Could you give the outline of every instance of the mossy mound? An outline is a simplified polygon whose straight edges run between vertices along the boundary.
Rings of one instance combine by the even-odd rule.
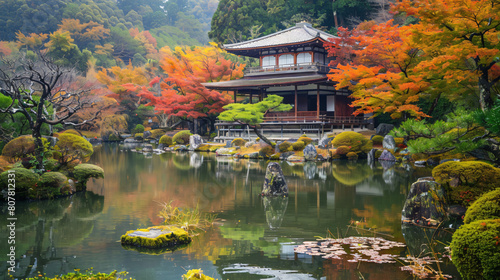
[[[154,249],[169,248],[174,248],[180,245],[187,244],[191,243],[191,239],[187,232],[183,229],[171,226],[154,226],[146,229],[142,229],[132,230],[121,236],[121,244],[123,245],[134,246],[144,248]]]
[[[214,278],[204,275],[202,270],[198,269],[192,269],[194,270],[189,270],[187,273],[182,276],[183,277],[182,280],[215,280]]]
[[[312,143],[313,140],[312,139],[308,137],[303,135],[304,136],[302,136],[297,140],[300,141],[304,142],[305,146],[306,146]]]
[[[163,129],[156,129],[149,131],[151,132],[151,136],[149,138],[155,139],[159,139],[163,134],[164,136],[165,132]]]
[[[263,146],[259,151],[259,156],[266,158],[268,158],[273,154],[275,153],[275,149],[270,146]]]
[[[68,182],[68,178],[63,174],[58,172],[46,172],[40,176],[38,185],[40,185],[35,189],[37,190],[39,189],[46,193],[42,196],[53,197],[61,194],[61,189],[69,186]]]
[[[484,193],[488,192],[496,188],[500,179],[500,169],[486,163],[477,161],[467,161],[463,162],[449,161],[439,165],[433,169],[432,174],[436,181],[450,189],[450,202],[453,204],[459,204],[467,207],[468,206]]]
[[[31,154],[33,154],[35,150],[35,146],[34,139],[31,135],[24,135],[26,136],[21,136],[11,140],[4,146],[2,151],[2,155],[10,161],[14,162],[21,158],[26,157]]]
[[[248,142],[241,138],[235,138],[231,143],[232,147],[239,146],[237,147],[242,147]]]
[[[283,142],[278,145],[279,151],[283,153],[289,151],[290,147],[292,147],[292,144],[290,142],[284,141],[286,142]]]
[[[164,145],[169,146],[173,145],[173,141],[172,137],[168,136],[169,135],[165,135],[161,137],[159,141],[159,144],[163,144]]]
[[[354,160],[358,158],[358,155],[357,154],[353,152],[349,152],[348,154],[347,152],[347,158],[351,160]]]
[[[104,178],[104,170],[100,167],[96,165],[90,164],[80,164],[75,167],[73,172],[74,176],[74,177],[78,182],[77,187],[77,191],[84,190],[86,189],[86,184],[88,179],[93,178]]]
[[[184,130],[177,133],[173,136],[173,141],[177,144],[187,144],[189,143],[189,139],[192,134],[191,134],[189,130]]]
[[[367,153],[373,148],[373,142],[369,140],[359,133],[350,131],[345,131],[336,136],[331,142],[332,146],[335,148],[342,146],[348,146],[351,152],[360,153],[360,152]]]
[[[384,137],[380,135],[375,135],[375,137],[374,135],[372,139],[371,139],[374,145],[380,145],[378,146],[382,145]]]
[[[500,188],[495,190],[484,194],[479,198],[468,208],[463,222],[467,224],[478,220],[493,219],[500,219]]]
[[[16,200],[21,200],[30,198],[34,198],[33,188],[35,188],[38,183],[39,179],[39,175],[35,173],[31,170],[24,168],[13,168],[8,171],[6,171],[0,174],[0,190],[8,190],[9,184],[9,179],[14,179],[15,183],[15,188]]]
[[[298,141],[292,144],[292,146],[294,151],[302,151],[305,147],[306,146],[304,142],[300,141]]]
[[[452,252],[452,261],[464,279],[498,279],[498,274],[500,270],[500,218],[493,220],[480,220],[467,224],[462,225],[454,234],[450,247]]]

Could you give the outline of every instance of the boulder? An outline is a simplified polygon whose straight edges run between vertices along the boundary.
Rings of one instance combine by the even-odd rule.
[[[226,143],[225,148],[231,148],[232,146],[232,145],[231,141],[226,140]]]
[[[411,187],[402,211],[402,223],[411,223],[428,226],[436,226],[446,219],[446,212],[447,204],[445,196],[446,194],[444,189],[441,184],[438,183],[427,178],[420,178],[417,182],[413,183]]]
[[[152,135],[151,131],[144,131],[143,134],[143,139],[146,139],[151,137]]]
[[[389,135],[387,135],[384,137],[383,144],[383,148],[386,149],[392,149],[392,150],[396,149],[396,144],[393,136]]]
[[[452,206],[448,207],[448,215],[451,217],[458,218],[460,219],[466,214],[467,208],[461,205],[450,205]]]
[[[165,146],[164,144],[159,144],[157,148],[159,150],[164,150]]]
[[[305,161],[304,157],[300,156],[292,155],[288,157],[287,160],[287,161],[292,162],[303,162]]]
[[[128,138],[124,140],[124,143],[136,143],[141,142],[136,140],[133,138]]]
[[[311,144],[310,144],[306,146],[303,151],[304,157],[306,161],[312,161],[316,160],[316,158],[318,154],[316,148]]]
[[[250,142],[245,143],[245,148],[247,148],[251,147],[257,143],[253,141],[248,141]]]
[[[367,159],[368,163],[371,163],[375,161],[376,160],[375,153],[378,150],[376,149],[371,149],[369,153],[367,155]]]
[[[250,153],[245,155],[244,158],[254,159],[258,159],[259,157],[259,152],[253,152],[255,153]]]
[[[389,151],[388,150],[384,150],[378,159],[380,161],[390,161],[395,162],[396,160],[395,156]]]
[[[289,157],[295,154],[293,153],[295,152],[283,152],[285,153],[281,153],[280,158],[283,160],[287,160],[288,158]]]
[[[198,148],[199,146],[203,144],[203,140],[201,136],[197,134],[194,134],[189,137],[190,150],[194,150]]]
[[[153,146],[151,144],[147,144],[143,146],[142,152],[152,152],[153,150]]]
[[[382,123],[378,125],[376,129],[376,135],[386,136],[394,127],[394,125],[390,124]]]
[[[121,236],[121,244],[127,246],[133,246],[145,248],[156,249],[168,247],[173,248],[177,247],[184,244],[189,244],[191,241],[191,239],[186,231],[180,228],[175,227],[171,226],[155,226],[144,229],[132,230]]]
[[[328,146],[330,143],[332,139],[332,138],[327,137],[329,136],[325,136],[319,140],[318,144],[318,148],[324,149],[328,148]]]
[[[216,152],[216,156],[232,156],[236,153],[236,149],[234,148],[219,148]]]
[[[263,185],[262,194],[264,196],[273,196],[288,195],[288,189],[287,184],[280,165],[276,162],[272,162],[268,164],[266,171],[265,180]]]
[[[173,148],[174,151],[184,152],[189,150],[186,146],[182,145],[175,145]]]

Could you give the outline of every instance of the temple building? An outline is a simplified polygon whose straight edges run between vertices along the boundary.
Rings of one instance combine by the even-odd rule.
[[[329,63],[332,58],[328,57],[323,44],[335,36],[314,28],[308,23],[297,23],[296,26],[265,36],[247,41],[223,45],[223,49],[230,53],[259,59],[259,67],[246,68],[243,79],[203,84],[210,89],[225,91],[233,91],[235,102],[238,96],[244,96],[249,98],[249,102],[253,102],[256,98],[260,101],[269,94],[275,94],[283,97],[283,103],[292,105],[293,109],[288,112],[280,112],[268,113],[261,128],[274,132],[279,131],[282,139],[284,132],[290,131],[305,132],[314,132],[319,138],[326,131],[335,128],[356,127],[368,124],[364,117],[356,117],[352,115],[353,109],[349,106],[350,100],[347,96],[351,93],[346,90],[336,90],[333,82],[328,80],[327,74],[330,70]],[[231,132],[231,124],[219,122],[218,127],[220,131]],[[232,138],[227,132],[218,138]]]

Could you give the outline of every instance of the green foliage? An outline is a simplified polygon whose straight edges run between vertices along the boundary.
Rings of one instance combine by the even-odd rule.
[[[493,219],[489,220],[479,220],[463,225],[454,233],[450,247],[452,252],[452,261],[464,279],[498,279],[498,273],[500,270],[500,219]]]
[[[296,151],[300,151],[304,150],[305,146],[306,146],[304,142],[300,141],[298,141],[292,144],[292,146],[293,150]]]
[[[86,189],[86,184],[89,178],[104,178],[104,170],[100,167],[96,165],[90,164],[78,164],[74,169],[73,173],[74,177],[78,182],[76,186],[77,186],[77,191],[84,190]]]
[[[280,152],[287,152],[290,148],[291,146],[292,148],[292,144],[289,142],[286,141],[282,143],[278,146]]]
[[[93,148],[90,142],[80,136],[74,134],[68,133],[63,133],[58,136],[59,139],[57,143],[54,147],[55,152],[57,153],[57,157],[61,165],[65,165],[74,160],[85,161],[93,154]]]
[[[135,135],[134,133],[134,138],[137,140],[143,140],[143,133],[136,133]]]
[[[159,144],[163,144],[164,145],[169,146],[173,145],[173,141],[172,137],[168,136],[169,135],[165,135],[161,137],[159,141]]]
[[[500,219],[500,189],[497,189],[490,192],[484,194],[475,201],[467,210],[466,214],[464,218],[464,223],[470,223],[479,220]]]
[[[346,156],[347,156],[348,159],[353,160],[357,159],[358,157],[358,155],[356,153],[352,152],[348,152]]]
[[[39,198],[37,199],[53,198],[63,193],[65,188],[69,188],[68,179],[64,174],[57,172],[46,172],[41,175],[37,186],[34,188],[32,193],[34,197]]]
[[[189,139],[192,134],[191,134],[189,130],[184,130],[177,133],[173,136],[173,141],[178,144],[187,144],[189,143]]]
[[[372,142],[364,137],[362,134],[355,132],[349,131],[345,131],[336,136],[331,142],[332,145],[335,149],[341,146],[345,146],[349,147],[350,151],[357,153],[363,152],[364,153],[368,153],[372,148]]]
[[[9,158],[13,162],[19,160],[20,158],[27,157],[33,154],[35,150],[35,145],[33,137],[30,135],[25,135],[16,138],[8,142],[4,147],[2,151],[2,156]]]
[[[51,278],[43,276],[37,276],[33,278],[25,278],[28,280],[96,280],[94,279],[103,280],[113,280],[124,279],[128,273],[124,271],[120,272],[114,271],[108,274],[105,273],[95,272],[91,269],[85,271],[85,272],[81,273],[79,269],[76,269],[76,272],[69,273]],[[133,280],[131,277],[129,280]]]
[[[241,147],[245,145],[247,141],[241,138],[235,138],[231,143],[233,147],[236,146]]]
[[[495,106],[488,110],[483,112],[484,111],[479,110],[473,113],[473,117],[477,122],[479,124],[485,128],[489,131],[497,136],[500,136],[500,99],[497,99],[494,105]]]
[[[150,248],[157,249],[155,248],[174,247],[183,244],[188,244],[192,241],[187,232],[183,229],[171,226],[158,226],[145,229],[132,230],[121,236],[121,245],[130,245],[139,247]],[[160,229],[166,233],[161,234],[155,238],[150,238],[139,236],[131,236],[131,234],[138,231],[148,232],[153,229]]]
[[[141,124],[137,124],[134,129],[133,128],[132,134],[143,133],[144,133],[145,129],[145,127]]]
[[[291,105],[287,104],[281,104],[283,97],[276,95],[270,95],[262,101],[257,103],[252,104],[248,104],[234,103],[224,106],[225,111],[220,114],[218,118],[221,120],[234,122],[234,121],[243,123],[251,125],[256,125],[260,124],[263,120],[265,113],[272,111],[287,111],[292,109]]]
[[[155,129],[150,131],[151,133],[150,139],[151,138],[158,139],[162,137],[165,133],[166,132],[162,129]]]
[[[182,276],[182,280],[215,280],[214,278],[204,275],[202,270],[200,269],[193,269],[188,271]]]
[[[202,213],[198,204],[195,209],[187,208],[181,208],[173,206],[171,201],[170,203],[163,203],[162,208],[158,215],[164,219],[163,225],[180,227],[188,231],[204,230],[212,226],[214,221],[216,217],[214,214]]]
[[[305,135],[305,134],[299,138],[298,141],[300,141],[304,142],[304,143],[306,146],[312,143],[313,140],[310,138],[306,136]]]
[[[350,152],[350,148],[347,146],[339,146],[336,150],[335,152],[336,154],[341,156],[346,155]]]
[[[259,156],[261,156],[265,158],[269,158],[271,155],[275,153],[275,151],[273,147],[267,145],[263,147],[259,150]]]
[[[374,135],[372,139],[371,139],[374,145],[382,145],[384,137],[380,135],[375,135],[375,137]]]
[[[118,141],[121,139],[116,135],[114,134],[110,134],[108,140],[111,141]]]
[[[59,169],[60,167],[59,161],[56,159],[53,158],[49,159],[44,163],[44,167],[46,171],[50,172],[51,171],[55,171]]]
[[[8,189],[8,184],[13,182],[11,180],[9,183],[8,179],[15,179],[15,192],[17,200],[21,200],[31,198],[33,198],[33,190],[36,186],[39,180],[39,175],[35,173],[31,170],[23,168],[12,168],[10,173],[6,171],[0,174],[0,190],[4,191]],[[15,176],[10,176],[9,178],[9,174],[15,174]]]

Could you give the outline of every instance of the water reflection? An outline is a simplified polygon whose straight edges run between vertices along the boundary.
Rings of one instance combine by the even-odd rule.
[[[262,198],[263,200],[264,207],[266,219],[267,224],[270,229],[278,229],[281,225],[286,212],[287,207],[288,203],[288,196],[270,197],[266,196]]]

